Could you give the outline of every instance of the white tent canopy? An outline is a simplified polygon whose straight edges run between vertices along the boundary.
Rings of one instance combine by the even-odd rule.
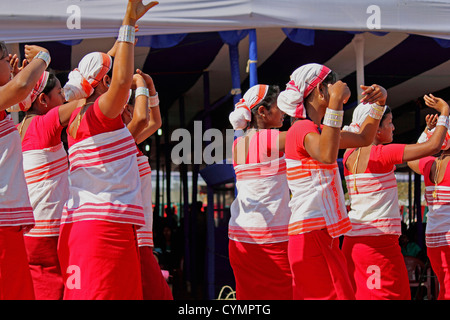
[[[376,1],[358,0],[335,0],[331,1],[303,0],[221,0],[217,1],[161,0],[159,5],[139,21],[140,35],[169,34],[257,28],[289,27],[294,28],[365,31],[404,32],[433,36],[450,40],[450,1],[438,0],[380,0]],[[127,0],[17,0],[0,2],[0,38],[7,43],[66,40],[96,38],[115,37],[123,16]]]

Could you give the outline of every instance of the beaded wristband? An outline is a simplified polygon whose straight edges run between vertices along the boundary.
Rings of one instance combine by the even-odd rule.
[[[42,59],[46,64],[47,69],[49,65],[51,61],[51,59],[50,54],[44,51],[40,51],[33,59]]]
[[[153,96],[150,96],[149,99],[149,107],[155,107],[159,106],[160,101],[159,100],[158,93],[156,92],[157,93]]]
[[[324,114],[323,124],[332,127],[339,128],[342,126],[344,111],[342,110],[335,110],[327,108],[326,111],[325,116]]]
[[[117,41],[122,42],[126,42],[134,44],[135,40],[135,28],[134,26],[126,25],[122,25],[119,30],[119,34],[117,40]]]
[[[143,95],[147,97],[148,99],[149,95],[149,91],[148,88],[144,87],[137,87],[135,91],[135,98],[136,98],[141,95]]]
[[[381,106],[375,103],[371,105],[371,108],[369,112],[369,116],[377,120],[381,119],[384,113],[385,106]]]
[[[438,118],[436,125],[437,126],[443,126],[447,128],[448,130],[449,126],[449,120],[448,116],[440,115]]]

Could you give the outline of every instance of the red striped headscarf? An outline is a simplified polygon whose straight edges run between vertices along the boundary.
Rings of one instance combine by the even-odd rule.
[[[112,66],[112,58],[107,54],[100,52],[94,52],[88,54],[82,58],[77,68],[70,72],[68,77],[68,81],[64,87],[65,100],[70,101],[88,97],[92,95],[94,89],[103,78],[110,70]]]
[[[234,111],[229,115],[229,120],[232,125],[234,130],[241,130],[246,128],[248,124],[251,120],[251,110],[259,104],[266,97],[269,87],[268,85],[256,85],[252,87],[245,93],[243,98],[237,103],[236,103]]]
[[[310,63],[297,68],[290,77],[290,81],[286,84],[286,89],[279,94],[278,99],[278,108],[292,117],[305,119],[307,117],[304,103],[304,99],[311,93],[313,89],[325,79],[331,71],[327,66],[314,63]]]
[[[7,111],[12,112],[26,111],[31,107],[33,103],[40,94],[42,93],[46,86],[49,78],[49,72],[45,71],[44,71],[37,83],[36,83],[34,87],[25,99],[17,104],[7,109]]]

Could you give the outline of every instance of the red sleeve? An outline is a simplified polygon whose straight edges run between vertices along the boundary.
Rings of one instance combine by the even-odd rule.
[[[304,139],[307,134],[313,132],[320,133],[318,126],[309,120],[297,120],[289,129],[286,135],[285,150],[286,158],[291,159],[300,160],[306,158],[310,158],[310,156],[307,152],[304,146]]]
[[[59,106],[54,108],[53,108],[44,115],[39,116],[35,116],[32,120],[25,133],[24,138],[22,142],[22,151],[34,150],[38,150],[55,146],[61,144],[61,133],[63,128],[60,122],[59,115]]]
[[[426,157],[419,159],[419,168],[420,172],[424,177],[425,186],[426,185],[430,185],[432,184],[430,180],[430,172],[433,164],[436,159],[436,158],[432,156],[427,156],[429,157]]]
[[[381,145],[373,146],[371,150],[370,159],[366,172],[377,173],[382,173],[390,171],[394,165],[403,163],[403,155],[406,144],[389,144],[387,145]]]

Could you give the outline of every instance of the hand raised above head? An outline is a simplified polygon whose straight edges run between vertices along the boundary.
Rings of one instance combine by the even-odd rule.
[[[387,96],[387,92],[385,88],[379,85],[375,84],[369,86],[362,85],[360,86],[362,90],[363,89],[362,95],[365,96],[359,101],[362,103],[376,103],[380,105],[384,105],[386,104]]]
[[[328,86],[328,90],[329,96],[335,98],[339,100],[343,103],[347,103],[347,102],[351,95],[350,89],[348,88],[347,84],[339,80],[333,84],[329,84]]]
[[[430,94],[428,95],[424,95],[425,104],[429,107],[430,107],[436,110],[442,114],[443,113],[448,116],[449,109],[449,105],[441,98],[435,97],[434,95]]]
[[[28,63],[32,61],[37,54],[41,51],[47,52],[48,54],[48,50],[42,47],[34,45],[25,45],[25,51],[24,49],[25,54],[25,58],[28,62]]]
[[[145,5],[143,4],[142,0],[129,0],[126,13],[126,17],[133,20],[135,22],[139,20],[148,10],[160,3],[157,1],[152,1]]]

